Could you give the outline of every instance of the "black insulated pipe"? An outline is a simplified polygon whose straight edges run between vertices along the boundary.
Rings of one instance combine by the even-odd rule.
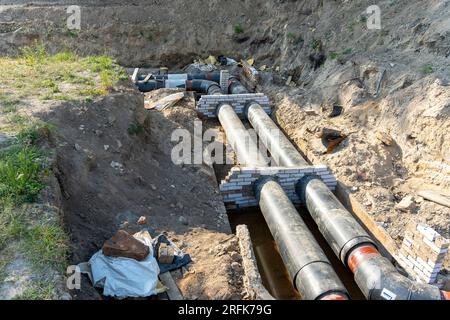
[[[241,84],[237,78],[233,77],[229,79],[229,94],[245,94],[250,92]]]
[[[340,202],[320,178],[316,176],[305,176],[296,184],[296,193],[305,204],[312,217],[316,223],[319,229],[336,255],[346,265],[349,251],[356,246],[363,244],[371,244],[376,246],[374,242],[368,234],[345,207]]]
[[[139,91],[143,92],[147,92],[163,88],[165,87],[165,85],[163,81],[150,80],[146,82],[142,81],[135,82],[138,88]]]
[[[278,165],[287,167],[302,166],[309,166],[308,162],[302,157],[298,151],[286,137],[258,103],[254,103],[249,105],[246,111],[247,117],[252,126],[257,132],[259,137],[263,143],[270,152],[271,156]]]
[[[271,178],[263,178],[257,183],[255,192],[262,212],[269,228],[278,246],[282,258],[293,280],[295,286],[304,300],[316,300],[334,294],[344,299],[349,297],[348,292],[334,271],[329,261],[293,205],[282,188],[276,181]]]
[[[187,80],[186,83],[186,90],[189,91],[193,91],[210,95],[222,94],[221,88],[220,88],[219,84],[213,81],[207,80],[200,80],[196,79],[198,80]]]
[[[265,179],[257,183],[255,193],[258,199],[261,210],[280,251],[283,260],[294,282],[295,286],[305,300],[326,298],[333,299],[348,299],[348,293],[331,266],[328,260],[284,191],[278,183],[272,179]],[[256,167],[267,167],[267,159],[258,147],[256,142],[248,133],[232,106],[223,103],[217,110],[219,120],[227,136],[227,140],[232,146],[241,164]]]

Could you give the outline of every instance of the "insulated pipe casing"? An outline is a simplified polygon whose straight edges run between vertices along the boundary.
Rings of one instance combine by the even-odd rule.
[[[237,79],[233,77],[234,78],[230,78],[229,89],[229,93],[232,94],[245,94],[250,92],[237,80]]]
[[[185,82],[185,86],[187,91],[194,91],[210,95],[222,94],[219,84],[213,81],[195,79],[197,80],[186,80]]]
[[[345,265],[346,264],[349,251],[356,246],[363,244],[371,244],[376,247],[375,243],[367,233],[348,211],[343,206],[320,178],[316,176],[306,176],[299,181],[296,186],[296,193],[305,204],[316,223],[319,229],[335,253]]]
[[[254,140],[256,137],[251,136],[248,130],[244,126],[231,105],[224,104],[217,107],[217,115],[219,120],[225,131],[228,140],[236,154],[241,165],[255,167],[263,167],[267,166],[268,162],[267,156],[262,153],[258,147],[256,141]]]
[[[327,258],[282,188],[274,179],[268,177],[262,179],[257,183],[255,192],[259,201],[260,209],[277,244],[282,258],[295,284],[296,288],[304,299],[311,300],[318,299],[334,293],[341,297],[348,297],[348,294],[344,286],[334,271]]]
[[[258,103],[252,103],[247,107],[246,114],[249,121],[253,127],[257,132],[259,137],[266,147],[270,152],[271,156],[279,166],[291,167],[298,166],[309,166],[308,162],[302,157],[298,151],[286,137]]]

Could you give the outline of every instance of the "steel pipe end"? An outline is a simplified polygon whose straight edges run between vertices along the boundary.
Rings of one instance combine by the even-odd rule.
[[[219,118],[219,114],[220,108],[227,105],[229,106],[229,104],[224,102],[217,104],[215,111],[216,118]]]

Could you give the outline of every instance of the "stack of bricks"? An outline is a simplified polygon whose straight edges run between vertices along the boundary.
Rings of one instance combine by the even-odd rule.
[[[329,171],[325,165],[315,165],[317,166],[295,167],[263,167],[259,168],[239,167],[233,167],[227,177],[221,183],[219,187],[225,203],[228,209],[239,207],[249,207],[258,205],[254,192],[254,184],[261,176],[270,176],[276,179],[293,203],[298,204],[300,201],[295,191],[295,185],[300,179],[306,175],[316,175],[320,177],[328,187],[332,190],[336,189],[337,182],[335,178]]]
[[[196,108],[198,113],[202,116],[208,118],[217,118],[216,110],[219,105],[226,103],[231,105],[234,109],[237,115],[241,118],[245,118],[245,106],[249,103],[255,102],[259,104],[264,110],[267,114],[271,114],[271,109],[269,99],[267,96],[262,93],[250,93],[246,94],[235,94],[213,95],[203,95],[198,102]]]
[[[407,227],[402,245],[398,254],[398,262],[416,281],[431,284],[436,284],[438,275],[443,265],[443,262],[448,251],[450,241],[442,236],[431,228],[423,224],[411,223]]]
[[[220,86],[223,94],[228,94],[229,86],[229,81],[230,75],[228,70],[221,70],[220,73]]]

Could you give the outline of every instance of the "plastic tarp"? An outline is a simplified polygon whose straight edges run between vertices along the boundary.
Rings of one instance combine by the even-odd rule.
[[[136,236],[134,237],[150,247],[150,252],[146,259],[139,261],[133,259],[120,257],[110,257],[103,255],[101,250],[94,254],[89,261],[91,269],[92,281],[95,287],[103,287],[103,295],[119,298],[134,297],[147,297],[158,293],[158,277],[160,270],[157,262],[154,256],[151,238]]]

